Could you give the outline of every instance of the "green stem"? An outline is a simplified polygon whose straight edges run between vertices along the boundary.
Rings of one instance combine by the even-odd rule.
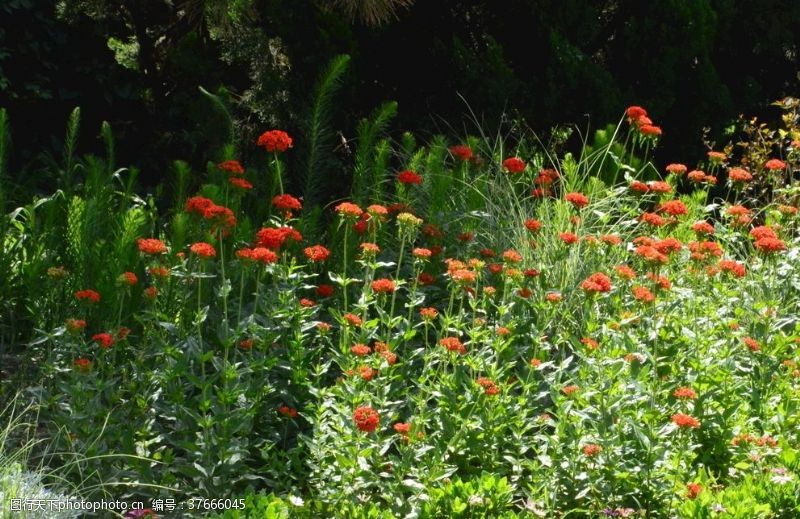
[[[278,183],[279,189],[279,194],[284,194],[283,184],[282,179],[282,166],[279,158],[278,157],[277,153],[275,153],[274,156],[275,171]]]

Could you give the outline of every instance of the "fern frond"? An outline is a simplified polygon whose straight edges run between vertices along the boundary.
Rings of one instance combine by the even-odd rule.
[[[81,111],[80,107],[76,107],[70,114],[68,121],[63,153],[64,169],[68,177],[71,178],[71,175],[74,164],[74,156],[77,144],[77,140],[79,135]]]
[[[377,108],[371,118],[362,120],[359,124],[357,131],[358,141],[355,156],[355,163],[353,173],[353,184],[352,189],[353,199],[361,204],[368,198],[370,186],[374,185],[375,176],[374,165],[374,147],[379,137],[384,134],[390,123],[397,113],[397,102],[389,101]]]
[[[225,144],[231,144],[234,140],[234,128],[233,119],[228,108],[220,97],[220,96],[213,94],[201,86],[197,88],[205,97],[209,99],[216,115],[220,118],[220,127],[224,129],[226,140]]]
[[[308,208],[320,202],[320,196],[325,185],[325,180],[330,178],[330,172],[326,166],[323,157],[333,149],[334,138],[335,134],[330,126],[331,120],[331,111],[333,95],[340,86],[350,59],[349,55],[340,55],[333,58],[323,73],[318,79],[314,92],[311,110],[307,118],[307,125],[306,132],[308,142],[305,161],[302,170],[303,194],[305,203]]]

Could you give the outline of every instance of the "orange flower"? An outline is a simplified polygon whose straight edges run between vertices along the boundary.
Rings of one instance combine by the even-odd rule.
[[[426,320],[431,320],[435,319],[438,315],[438,311],[434,308],[430,307],[424,307],[419,312],[421,317]]]
[[[372,351],[370,347],[364,344],[359,343],[351,346],[351,351],[354,355],[359,356],[364,356],[369,355]]]
[[[672,415],[671,419],[674,424],[683,429],[688,428],[699,428],[701,425],[700,421],[693,416],[680,413]]]
[[[587,457],[594,457],[602,451],[602,447],[598,445],[594,444],[587,444],[582,448],[583,454]]]
[[[166,245],[160,240],[152,238],[141,238],[137,240],[138,250],[146,254],[154,255],[161,254],[167,251]]]
[[[383,294],[392,293],[396,290],[396,286],[395,282],[390,279],[383,278],[375,280],[371,283],[371,287],[374,292],[379,294]]]
[[[363,323],[362,319],[356,315],[351,313],[346,313],[342,316],[346,323],[355,327],[360,327]]]
[[[581,283],[581,288],[589,293],[606,293],[611,291],[612,285],[610,278],[603,273],[598,272],[591,275]]]
[[[216,252],[215,248],[211,245],[207,243],[203,242],[199,242],[190,246],[190,251],[195,254],[203,258],[210,258],[216,256]]]
[[[565,200],[571,203],[575,206],[579,208],[584,207],[589,204],[589,200],[586,196],[581,193],[576,192],[572,192],[565,195]]]
[[[448,350],[457,352],[461,354],[466,353],[466,349],[459,339],[455,337],[447,337],[440,340],[439,344],[443,346]]]
[[[344,217],[356,218],[360,217],[363,211],[358,205],[348,202],[343,202],[335,207],[335,211]]]
[[[692,400],[697,398],[697,393],[689,387],[680,387],[673,392],[673,397],[683,400]]]
[[[315,246],[308,247],[304,249],[304,254],[310,261],[315,262],[321,262],[326,261],[330,254],[330,251],[325,247],[321,245],[313,245]]]

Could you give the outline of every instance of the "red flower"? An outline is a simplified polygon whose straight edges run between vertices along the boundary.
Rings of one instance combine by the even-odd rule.
[[[284,405],[282,405],[278,410],[279,413],[283,416],[289,418],[296,418],[298,415],[298,411],[295,409],[291,407]]]
[[[679,200],[673,200],[666,202],[662,203],[659,207],[659,212],[664,212],[673,216],[677,216],[687,214],[688,210],[684,203]]]
[[[654,181],[649,184],[649,190],[658,193],[663,194],[672,192],[672,187],[669,183],[661,181]]]
[[[362,319],[358,316],[354,314],[350,313],[346,313],[342,316],[346,323],[355,327],[360,327],[363,323]]]
[[[777,239],[778,236],[774,229],[767,225],[759,226],[752,229],[749,234],[756,241],[761,239],[768,238]]]
[[[216,252],[215,248],[211,245],[207,243],[203,242],[199,242],[190,246],[190,251],[195,254],[203,258],[210,258],[216,256]]]
[[[348,202],[342,202],[334,208],[337,213],[344,217],[358,218],[362,215],[363,211],[358,205]]]
[[[436,282],[436,278],[432,275],[426,272],[423,272],[419,274],[418,278],[417,278],[419,283],[423,285],[431,285],[435,283]]]
[[[631,122],[636,121],[643,117],[645,117],[648,115],[646,110],[640,106],[634,105],[626,109],[625,113],[630,123]]]
[[[581,193],[573,192],[565,195],[565,200],[571,203],[575,206],[579,208],[584,207],[589,204],[589,199]]]
[[[439,344],[443,346],[448,350],[457,352],[460,354],[466,353],[466,349],[459,339],[455,337],[447,337],[440,340]]]
[[[330,254],[330,251],[325,247],[321,245],[313,245],[315,246],[308,247],[304,249],[304,254],[310,261],[315,262],[321,262],[326,261]]]
[[[672,237],[669,237],[654,243],[653,246],[657,251],[663,254],[671,254],[669,253],[680,251],[683,245],[676,239]]]
[[[301,201],[291,195],[287,194],[281,194],[273,197],[272,201],[272,205],[278,209],[291,214],[292,211],[300,211],[302,207]]]
[[[639,218],[640,221],[656,227],[660,227],[666,225],[667,221],[660,216],[654,213],[644,212]]]
[[[353,415],[353,420],[358,429],[365,433],[374,432],[380,424],[380,415],[373,408],[366,406],[355,408]]]
[[[154,300],[158,295],[158,288],[154,286],[148,286],[143,292],[144,297],[148,299],[149,300]]]
[[[97,291],[89,289],[85,289],[83,290],[79,290],[74,293],[76,299],[90,302],[95,303],[99,302],[101,300],[101,296]]]
[[[129,286],[135,286],[138,282],[138,278],[135,273],[131,272],[125,272],[118,277],[117,281],[121,284]]]
[[[614,268],[620,277],[627,280],[631,280],[636,277],[636,273],[633,269],[626,265],[619,265]]]
[[[242,175],[246,172],[243,167],[239,161],[233,160],[228,160],[218,164],[217,167],[221,170],[225,171],[232,175]]]
[[[731,260],[723,260],[719,262],[718,267],[723,271],[728,272],[732,274],[737,277],[744,277],[746,274],[746,269],[744,265],[735,261]]]
[[[91,370],[92,363],[89,359],[85,358],[78,358],[73,362],[73,366],[80,371],[87,372]]]
[[[491,379],[484,377],[479,377],[476,381],[478,385],[484,388],[484,393],[488,395],[493,396],[499,394],[500,388]]]
[[[692,225],[691,229],[695,232],[699,234],[704,234],[709,235],[714,234],[715,230],[713,225],[711,223],[704,221],[698,221]]]
[[[648,185],[640,181],[632,181],[629,187],[632,191],[644,194],[645,193],[649,192],[650,188]]]
[[[581,288],[588,293],[603,293],[610,292],[612,285],[610,278],[606,274],[597,272],[591,275],[581,283]]]
[[[696,499],[703,489],[702,485],[698,483],[688,483],[686,486],[687,489],[686,498],[692,500]]]
[[[267,248],[276,251],[280,249],[287,240],[298,242],[302,241],[302,235],[294,228],[288,226],[277,228],[263,228],[256,233],[256,242],[258,246]]]
[[[412,184],[418,185],[422,184],[423,180],[421,176],[414,172],[409,170],[400,172],[398,176],[398,181],[403,184],[407,185]]]
[[[92,340],[98,343],[101,348],[106,349],[110,348],[114,342],[114,337],[110,333],[102,332],[104,333],[99,333],[92,336]]]
[[[642,135],[649,137],[657,137],[662,135],[662,131],[660,127],[650,124],[644,124],[639,127],[639,130]]]
[[[264,247],[258,247],[251,249],[245,248],[236,252],[237,256],[242,259],[265,264],[271,264],[277,262],[278,258],[278,254],[271,250]]]
[[[269,130],[260,135],[257,141],[257,146],[264,148],[267,152],[274,153],[281,153],[292,147],[293,143],[292,138],[285,132],[281,130]]]
[[[765,253],[772,253],[782,251],[786,249],[785,243],[779,239],[766,237],[756,241],[754,246],[758,250]]]
[[[542,224],[539,220],[533,219],[527,219],[524,223],[526,229],[532,232],[536,232],[540,230],[542,228]]]
[[[672,415],[671,419],[678,427],[683,429],[688,428],[699,428],[701,425],[700,421],[693,416],[680,413]]]
[[[154,255],[161,254],[167,251],[166,245],[162,241],[158,239],[150,238],[141,238],[137,240],[138,250],[146,254]]]
[[[731,205],[726,210],[726,214],[730,216],[749,216],[752,212],[747,208],[740,205]]]
[[[409,434],[411,428],[411,424],[409,423],[400,422],[393,425],[393,429],[399,434],[405,436]]]
[[[460,234],[459,234],[457,238],[460,241],[466,243],[471,242],[474,238],[474,233],[470,232],[464,232]]]
[[[518,157],[511,157],[504,160],[502,164],[503,168],[508,172],[513,174],[517,174],[522,172],[526,167],[526,163]]]
[[[253,184],[243,178],[235,177],[230,177],[228,180],[229,183],[235,187],[245,190],[249,190],[253,188]]]
[[[576,235],[570,232],[564,232],[559,234],[560,239],[565,243],[569,245],[575,243],[579,241],[579,237]]]
[[[542,169],[538,174],[534,181],[537,184],[546,186],[551,184],[557,180],[560,176],[558,172],[554,169]]]
[[[68,332],[75,334],[81,332],[87,325],[87,321],[80,319],[69,318],[71,319],[67,319],[65,325]]]
[[[450,153],[456,158],[462,161],[467,161],[473,158],[474,156],[473,150],[468,146],[464,145],[454,145],[449,148]]]
[[[379,294],[385,294],[394,292],[396,288],[395,282],[390,279],[384,278],[375,280],[371,283],[371,287],[373,291]]]
[[[761,346],[760,346],[759,342],[751,337],[745,337],[744,336],[743,341],[748,348],[749,349],[754,352],[757,352],[761,350]]]
[[[214,205],[214,202],[210,199],[200,196],[195,196],[187,199],[185,206],[185,211],[189,213],[194,213],[202,216],[206,210],[210,207]]]
[[[622,243],[622,239],[617,235],[604,235],[600,236],[600,241],[608,245],[612,245],[613,246],[618,245]]]
[[[332,285],[324,284],[320,284],[316,289],[316,294],[320,297],[328,297],[332,296],[334,292],[334,288]]]

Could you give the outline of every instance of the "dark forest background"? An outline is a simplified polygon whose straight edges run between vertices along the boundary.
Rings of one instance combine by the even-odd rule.
[[[66,119],[74,106],[82,107],[81,150],[101,149],[100,122],[108,120],[116,137],[117,164],[138,166],[144,183],[158,183],[173,159],[185,160],[197,168],[220,157],[230,129],[219,117],[219,106],[198,87],[216,95],[233,115],[235,140],[249,148],[259,132],[272,127],[284,128],[301,140],[315,81],[334,56],[347,53],[352,59],[331,108],[332,129],[345,138],[353,138],[357,122],[386,100],[397,100],[399,109],[392,128],[417,134],[448,133],[454,139],[474,130],[470,108],[489,132],[499,124],[504,113],[544,133],[557,123],[597,128],[618,120],[627,105],[642,104],[665,130],[659,160],[688,161],[702,150],[702,128],[711,127],[711,139],[720,139],[740,115],[771,117],[770,102],[799,91],[798,54],[800,47],[800,2],[793,0],[416,0],[288,0],[1,0],[0,5],[0,106],[8,110],[13,130],[12,170],[19,181],[33,186],[43,152],[59,153]]]

